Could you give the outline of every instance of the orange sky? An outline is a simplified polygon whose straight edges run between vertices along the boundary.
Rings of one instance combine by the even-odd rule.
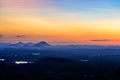
[[[101,22],[102,23],[94,23],[95,21],[93,23],[90,21],[82,21],[78,23],[79,22],[64,21],[52,18],[45,18],[41,17],[39,18],[33,17],[27,16],[29,17],[23,16],[13,16],[11,17],[7,17],[1,18],[1,22],[0,25],[2,25],[0,29],[0,34],[2,34],[9,38],[4,38],[5,41],[12,42],[25,41],[23,42],[35,41],[35,42],[43,40],[56,44],[62,42],[60,43],[64,43],[65,42],[66,44],[71,43],[69,44],[75,43],[93,44],[119,44],[120,37],[117,36],[120,36],[119,29],[119,27],[113,30],[111,24],[115,24],[113,23],[106,24]],[[14,37],[18,35],[24,35],[27,37],[21,38],[16,38]],[[104,40],[102,39],[107,39],[111,41],[97,41],[95,42],[89,40],[93,40]],[[110,25],[111,27],[108,26]],[[105,26],[107,27],[104,27]]]
[[[32,6],[34,5],[33,3],[31,7],[30,1],[26,0],[22,0],[27,2],[17,2],[16,1],[16,5],[11,5],[13,1],[14,2],[17,0],[6,0],[1,3],[2,4],[4,5],[1,8],[2,11],[0,11],[1,15],[0,16],[0,35],[4,35],[1,37],[0,38],[0,42],[20,42],[18,41],[28,42],[32,41],[33,42],[44,41],[42,40],[47,41],[53,44],[93,44],[112,45],[120,45],[120,21],[119,14],[116,13],[116,12],[108,14],[109,10],[108,12],[109,9],[102,9],[104,12],[104,10],[107,12],[100,14],[96,14],[95,12],[91,13],[87,13],[86,11],[76,12],[64,11],[60,9],[60,10],[54,6],[51,6],[50,4],[46,6]],[[21,5],[17,6],[16,7],[17,3],[21,4],[22,3],[28,3],[28,1],[30,5],[20,6]],[[44,2],[42,0],[38,2],[42,3],[46,3],[48,1]],[[23,35],[26,37],[17,37],[15,36],[20,36]],[[101,8],[97,8],[97,10],[101,11]]]

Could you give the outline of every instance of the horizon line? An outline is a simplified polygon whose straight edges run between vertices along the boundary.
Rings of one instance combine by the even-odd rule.
[[[102,45],[104,44],[79,44],[81,43],[76,44],[72,43],[74,44],[69,43],[71,44],[67,43],[67,44],[60,43],[62,44],[58,43],[60,44],[55,43],[57,44],[52,44],[46,41],[42,41],[36,42],[31,41],[27,42],[19,41],[17,42],[0,42],[0,44],[16,44],[21,42],[22,43],[26,44],[31,43],[36,44],[40,42],[45,42],[51,45],[52,46],[58,46],[56,45],[61,46],[120,46],[118,43],[118,45],[108,44]]]

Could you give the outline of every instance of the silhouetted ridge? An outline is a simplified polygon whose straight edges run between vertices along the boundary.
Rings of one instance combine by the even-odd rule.
[[[35,44],[34,46],[44,47],[49,46],[50,46],[47,42],[43,41],[40,42]]]
[[[22,42],[17,42],[19,43],[13,44],[9,43],[5,45],[7,46],[7,45],[15,47],[23,47],[25,44]]]
[[[26,46],[30,46],[28,47],[33,46],[34,46],[34,43],[30,42],[25,45]]]

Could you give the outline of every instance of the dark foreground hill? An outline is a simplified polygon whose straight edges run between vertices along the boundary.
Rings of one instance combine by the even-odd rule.
[[[109,60],[112,58],[108,57],[106,60],[104,56],[101,57],[96,57],[91,59],[85,60],[77,61],[65,58],[55,57],[47,57],[40,59],[34,63],[33,64],[17,65],[13,64],[9,65],[4,63],[0,63],[0,80],[120,80],[120,64],[118,60],[118,62]]]

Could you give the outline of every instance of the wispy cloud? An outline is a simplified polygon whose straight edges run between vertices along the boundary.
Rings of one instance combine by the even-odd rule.
[[[2,41],[4,35],[0,34],[0,41]]]
[[[97,39],[95,40],[91,40],[89,41],[98,42],[107,42],[112,40],[106,39]]]
[[[1,35],[0,33],[0,38],[4,36],[5,35]]]
[[[23,35],[18,35],[14,37],[18,38],[25,38],[27,36]]]

